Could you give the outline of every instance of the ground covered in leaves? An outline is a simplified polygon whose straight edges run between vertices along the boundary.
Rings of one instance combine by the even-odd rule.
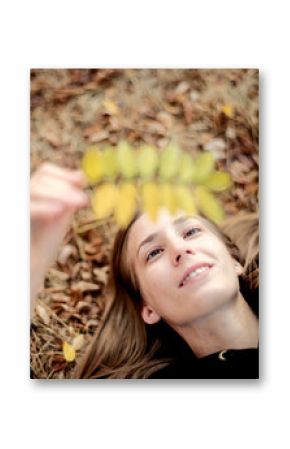
[[[215,70],[147,69],[141,70],[125,69],[94,69],[46,70],[31,70],[31,173],[45,160],[70,168],[79,168],[81,159],[87,147],[98,143],[115,145],[123,138],[136,147],[146,142],[162,148],[173,139],[185,150],[194,156],[204,150],[212,152],[216,160],[217,168],[229,171],[233,181],[233,188],[220,196],[227,216],[231,216],[243,211],[252,212],[258,210],[258,71],[253,69]],[[105,304],[104,287],[107,279],[110,251],[117,228],[112,220],[102,221],[96,219],[89,208],[76,214],[71,228],[59,252],[58,259],[48,272],[43,290],[40,292],[31,328],[31,362],[32,376],[38,378],[66,378],[87,345],[102,316]],[[63,355],[63,342],[72,343],[76,351],[76,360],[68,362]]]

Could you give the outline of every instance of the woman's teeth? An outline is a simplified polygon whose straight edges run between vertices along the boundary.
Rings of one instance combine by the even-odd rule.
[[[189,279],[197,276],[199,273],[209,270],[209,267],[207,266],[203,266],[205,267],[201,267],[191,272],[185,279],[181,285],[182,286],[184,286]]]

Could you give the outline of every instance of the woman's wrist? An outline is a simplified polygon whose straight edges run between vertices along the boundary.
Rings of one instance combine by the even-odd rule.
[[[31,318],[34,314],[35,302],[38,294],[44,286],[44,282],[46,274],[49,268],[47,264],[47,260],[45,260],[43,256],[37,252],[32,248],[30,256],[30,312]]]

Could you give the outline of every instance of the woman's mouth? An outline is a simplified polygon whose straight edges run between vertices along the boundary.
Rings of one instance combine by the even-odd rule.
[[[213,266],[207,265],[197,268],[197,269],[192,271],[184,280],[180,286],[181,287],[182,287],[188,284],[191,284],[200,280],[206,277]]]

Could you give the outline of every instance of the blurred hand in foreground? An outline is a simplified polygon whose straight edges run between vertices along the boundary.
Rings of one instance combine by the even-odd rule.
[[[30,181],[30,217],[31,221],[30,256],[30,268],[31,272],[30,279],[31,313],[34,311],[34,301],[37,295],[38,291],[42,288],[45,276],[50,266],[56,258],[58,250],[70,226],[75,211],[89,205],[89,196],[83,191],[87,183],[83,173],[79,170],[72,170],[60,167],[50,163],[43,163],[33,174]]]

